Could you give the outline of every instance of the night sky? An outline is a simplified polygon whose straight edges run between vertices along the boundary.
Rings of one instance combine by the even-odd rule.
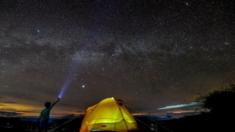
[[[78,63],[74,71],[72,83],[61,102],[56,106],[55,111],[74,112],[81,112],[88,106],[97,102],[103,98],[112,96],[122,99],[132,112],[157,112],[158,108],[163,106],[181,103],[188,103],[201,96],[235,81],[235,2],[230,0],[109,0],[0,0],[0,111],[23,112],[37,112],[43,108],[44,101],[52,101],[56,99],[58,92],[70,70],[74,69],[73,64],[74,58]]]

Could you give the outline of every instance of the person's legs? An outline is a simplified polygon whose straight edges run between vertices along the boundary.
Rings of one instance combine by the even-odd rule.
[[[47,132],[48,127],[48,123],[46,122],[40,122],[39,127],[39,132]]]

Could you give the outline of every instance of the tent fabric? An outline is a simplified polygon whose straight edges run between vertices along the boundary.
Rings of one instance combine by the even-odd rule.
[[[97,104],[88,108],[87,108],[80,130],[80,132],[100,131],[111,131],[124,132],[132,130],[137,130],[137,124],[135,120],[131,114],[129,113],[127,109],[120,101],[116,100],[112,97],[110,98],[108,98],[104,99]]]

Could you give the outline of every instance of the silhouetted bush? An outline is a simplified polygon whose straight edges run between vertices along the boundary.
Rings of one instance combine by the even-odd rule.
[[[205,96],[204,107],[210,109],[212,113],[220,115],[222,114],[224,115],[233,114],[235,110],[234,106],[235,96],[235,85],[230,85],[230,87],[225,90],[216,91],[210,94],[206,97]]]

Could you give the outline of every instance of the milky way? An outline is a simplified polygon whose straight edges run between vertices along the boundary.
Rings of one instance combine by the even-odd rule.
[[[160,106],[171,104],[191,102],[197,96],[204,95],[229,83],[233,83],[235,78],[235,13],[235,5],[233,1],[199,0],[151,0],[147,1],[141,0],[136,1],[132,0],[82,0],[78,1],[72,0],[17,0],[13,1],[0,1],[0,101],[40,105],[45,101],[55,99],[69,69],[71,60],[75,56],[79,62],[78,69],[74,74],[75,78],[65,95],[60,105],[75,111],[80,111],[103,98],[112,96],[123,99],[133,112],[156,112]]]

